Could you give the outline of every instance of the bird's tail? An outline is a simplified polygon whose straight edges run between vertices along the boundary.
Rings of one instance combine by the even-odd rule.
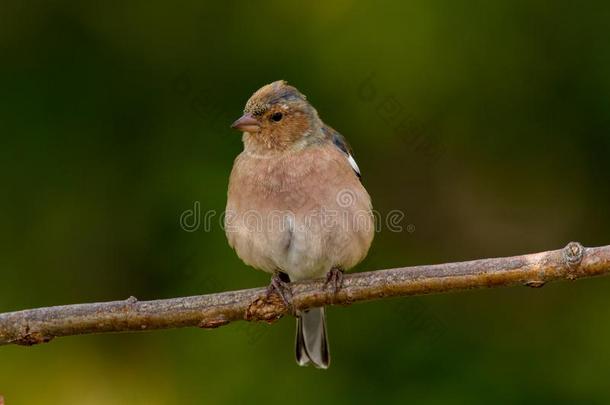
[[[313,308],[299,313],[297,320],[296,349],[296,361],[301,366],[306,366],[311,362],[315,367],[325,369],[329,367],[330,361],[326,328],[325,314],[325,310],[322,306],[321,308]]]

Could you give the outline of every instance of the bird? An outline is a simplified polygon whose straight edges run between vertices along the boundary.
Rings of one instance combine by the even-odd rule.
[[[244,263],[272,275],[268,293],[276,292],[289,305],[290,282],[320,278],[326,278],[325,284],[336,294],[343,284],[343,272],[354,267],[366,257],[373,240],[375,227],[371,199],[362,182],[360,170],[353,156],[352,150],[345,137],[323,122],[315,109],[300,91],[283,80],[278,80],[259,88],[247,101],[242,116],[230,126],[242,132],[243,151],[235,158],[229,179],[225,217],[225,231],[229,244]],[[331,364],[324,307],[298,311],[294,313],[297,318],[295,353],[297,363],[302,366],[312,365],[325,370]]]

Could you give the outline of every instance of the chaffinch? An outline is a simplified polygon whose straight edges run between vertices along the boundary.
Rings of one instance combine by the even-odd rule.
[[[317,112],[298,90],[284,81],[276,81],[261,88],[247,101],[243,116],[233,123],[232,127],[243,132],[244,149],[235,160],[229,182],[225,224],[225,229],[229,244],[246,264],[273,274],[270,286],[285,299],[289,286],[286,282],[325,277],[334,286],[336,294],[341,285],[343,271],[353,267],[365,258],[374,237],[374,222],[370,197],[360,181],[360,172],[345,138],[321,120]],[[303,366],[311,363],[318,368],[328,368],[330,361],[324,308],[315,308],[297,313],[296,361]]]

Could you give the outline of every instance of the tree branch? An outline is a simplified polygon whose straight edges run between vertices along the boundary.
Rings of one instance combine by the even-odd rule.
[[[323,279],[291,283],[293,308],[297,310],[330,305],[342,305],[388,297],[419,295],[478,288],[518,285],[540,287],[550,281],[588,277],[610,273],[610,245],[596,248],[585,248],[576,242],[572,242],[563,249],[519,256],[434,265],[417,266],[351,274],[344,277],[342,289],[335,295],[324,284]],[[193,326],[204,328],[215,328],[237,320],[273,322],[291,311],[276,294],[267,295],[265,287],[245,290],[189,297],[148,301],[139,301],[133,297],[120,301],[49,307],[0,314],[0,345],[8,344],[31,345],[47,342],[56,337],[80,334],[137,331]]]

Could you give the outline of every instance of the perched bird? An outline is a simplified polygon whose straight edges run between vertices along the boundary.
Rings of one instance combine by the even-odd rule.
[[[233,123],[231,127],[243,132],[244,149],[235,160],[229,182],[225,224],[225,229],[229,244],[246,264],[273,274],[269,291],[275,290],[286,301],[291,289],[287,282],[326,277],[335,293],[341,288],[343,271],[353,267],[365,258],[374,237],[374,222],[370,197],[360,181],[360,172],[345,138],[322,121],[314,108],[298,90],[284,81],[277,81],[259,88],[246,103],[243,116]],[[297,312],[296,360],[300,366],[311,364],[319,368],[327,368],[330,362],[324,308],[315,308]]]

